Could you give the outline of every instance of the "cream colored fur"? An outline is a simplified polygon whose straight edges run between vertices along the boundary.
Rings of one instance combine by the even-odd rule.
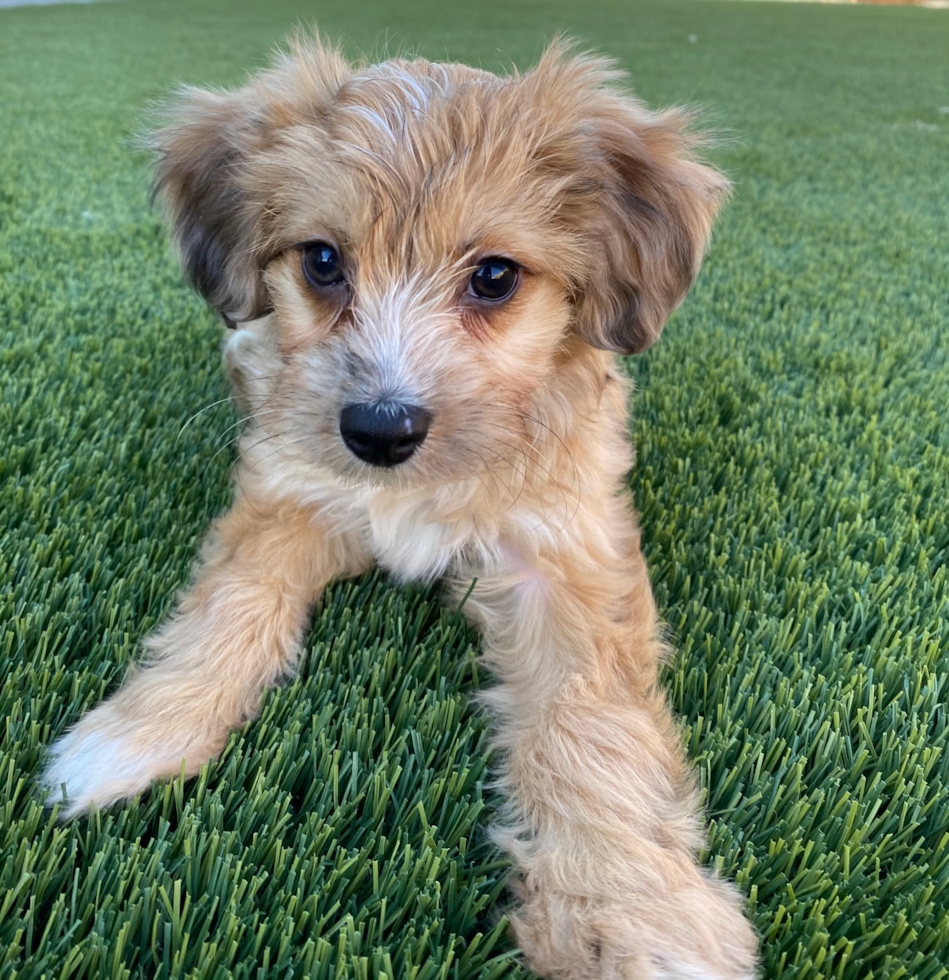
[[[498,681],[484,693],[505,755],[498,782],[507,802],[492,834],[514,863],[515,935],[532,968],[545,977],[749,980],[756,972],[755,938],[734,888],[695,864],[704,833],[696,790],[656,674],[665,652],[624,478],[633,460],[627,438],[628,389],[610,351],[647,348],[693,280],[727,181],[696,158],[681,112],[652,113],[618,87],[619,76],[605,63],[555,45],[532,73],[505,79],[462,66],[399,61],[355,68],[318,42],[305,42],[235,93],[186,91],[155,138],[159,181],[189,279],[224,316],[246,322],[228,338],[226,359],[237,403],[246,414],[231,512],[214,524],[192,584],[171,620],[147,641],[147,658],[111,699],[87,715],[54,746],[45,782],[69,816],[143,792],[155,778],[195,773],[221,751],[231,729],[254,717],[263,691],[294,670],[310,609],[328,582],[380,564],[402,580],[440,577],[458,599],[477,581],[463,609],[484,635],[484,658]],[[337,429],[342,405],[380,399],[407,399],[432,411],[432,428],[416,457],[391,470],[374,470],[348,452]],[[348,293],[338,302],[307,287],[300,270],[300,242],[332,240],[347,262]],[[491,254],[509,257],[522,265],[518,291],[496,308],[469,304],[463,289],[476,263]]]

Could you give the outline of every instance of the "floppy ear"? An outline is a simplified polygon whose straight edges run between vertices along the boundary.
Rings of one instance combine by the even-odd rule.
[[[190,285],[232,326],[234,321],[254,320],[272,309],[262,273],[268,259],[265,220],[268,203],[265,182],[254,173],[255,162],[282,129],[316,122],[350,72],[347,64],[336,51],[314,40],[292,40],[288,54],[281,55],[272,69],[261,74],[240,90],[218,92],[189,87],[182,90],[177,100],[165,110],[166,125],[153,132],[145,141],[157,156],[152,195],[164,199],[182,268]]]
[[[597,159],[595,184],[597,189],[591,240],[596,267],[576,299],[576,329],[592,346],[633,354],[644,351],[657,340],[668,317],[685,297],[699,270],[714,218],[731,185],[721,173],[691,157],[695,140],[686,129],[691,117],[681,109],[652,113],[631,97],[600,88],[590,106],[588,138]]]
[[[267,312],[269,304],[256,253],[261,234],[262,205],[244,185],[249,160],[260,139],[260,122],[254,119],[255,101],[248,90],[222,93],[186,87],[180,94],[178,102],[166,110],[169,123],[151,135],[149,142],[157,154],[153,194],[162,196],[168,210],[173,237],[187,281],[227,320],[250,320]]]

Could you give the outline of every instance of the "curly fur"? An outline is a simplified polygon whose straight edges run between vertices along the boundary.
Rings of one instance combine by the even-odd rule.
[[[67,789],[62,811],[70,816],[145,791],[153,778],[196,772],[225,745],[229,730],[255,716],[262,692],[294,669],[310,608],[328,581],[380,564],[402,579],[441,577],[456,597],[477,581],[463,609],[484,637],[484,658],[498,681],[482,698],[494,713],[505,760],[498,780],[507,802],[492,832],[515,865],[515,935],[532,968],[546,977],[739,980],[756,974],[755,939],[735,889],[695,863],[704,833],[694,783],[656,676],[665,652],[636,525],[623,484],[633,458],[627,436],[628,391],[611,352],[637,353],[652,344],[695,276],[728,181],[697,158],[687,112],[651,112],[625,91],[612,65],[555,43],[531,72],[510,77],[420,60],[354,66],[319,41],[299,41],[270,68],[233,92],[183,91],[152,140],[158,156],[156,181],[188,279],[236,330],[225,352],[236,401],[246,413],[232,511],[215,524],[193,582],[170,621],[147,642],[147,658],[112,698],[82,719],[54,748],[45,784]],[[403,399],[425,407],[433,419],[427,440],[408,462],[389,470],[373,469],[352,454],[339,436],[339,414],[347,403]],[[464,287],[479,260],[504,254],[521,265],[520,286],[510,300],[489,308],[464,302]],[[333,299],[309,289],[301,270],[300,245],[318,239],[333,242],[345,260],[348,288]]]

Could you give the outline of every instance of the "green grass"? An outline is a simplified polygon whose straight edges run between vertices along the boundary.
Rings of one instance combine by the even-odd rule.
[[[505,867],[484,841],[491,763],[486,722],[467,702],[477,684],[476,639],[432,591],[394,588],[377,575],[330,589],[318,609],[301,678],[267,697],[261,719],[233,737],[222,759],[195,782],[167,784],[136,803],[60,827],[34,798],[44,747],[121,678],[142,635],[166,613],[209,519],[228,503],[228,450],[216,454],[233,412],[222,404],[177,434],[192,413],[224,395],[217,323],[181,283],[157,217],[147,206],[145,164],[128,146],[149,104],[179,81],[234,83],[295,23],[314,19],[352,51],[407,47],[431,57],[527,65],[559,27],[618,57],[650,102],[700,101],[735,138],[716,154],[737,185],[700,283],[652,353],[635,361],[637,465],[630,482],[642,516],[655,590],[680,652],[668,680],[708,796],[711,858],[749,894],[769,980],[949,978],[949,313],[949,11],[709,2],[299,2],[153,2],[0,10],[0,712],[0,978],[524,978],[499,915]]]

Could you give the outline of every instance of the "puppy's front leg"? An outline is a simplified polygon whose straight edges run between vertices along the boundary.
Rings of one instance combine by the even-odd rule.
[[[88,714],[54,746],[44,781],[51,791],[48,803],[56,802],[66,784],[65,816],[73,816],[95,804],[100,807],[148,788],[153,779],[181,774],[193,775],[225,746],[229,730],[256,715],[262,692],[294,668],[309,609],[330,579],[359,572],[367,563],[357,543],[344,536],[326,534],[318,514],[287,504],[267,506],[240,496],[231,511],[216,523],[208,538],[193,586],[182,595],[176,612],[145,644],[148,654],[144,664],[132,670],[119,692]]]
[[[512,917],[517,940],[533,969],[544,977],[574,980],[752,980],[756,966],[756,939],[742,913],[739,892],[695,863],[704,832],[695,791],[676,729],[656,680],[661,653],[653,600],[635,529],[628,522],[624,542],[607,563],[586,553],[526,558],[516,550],[506,573],[480,579],[464,608],[483,629],[486,659],[501,683],[484,695],[499,717],[499,741],[507,753],[500,784],[508,799],[493,836],[518,867],[515,888],[522,903]]]

